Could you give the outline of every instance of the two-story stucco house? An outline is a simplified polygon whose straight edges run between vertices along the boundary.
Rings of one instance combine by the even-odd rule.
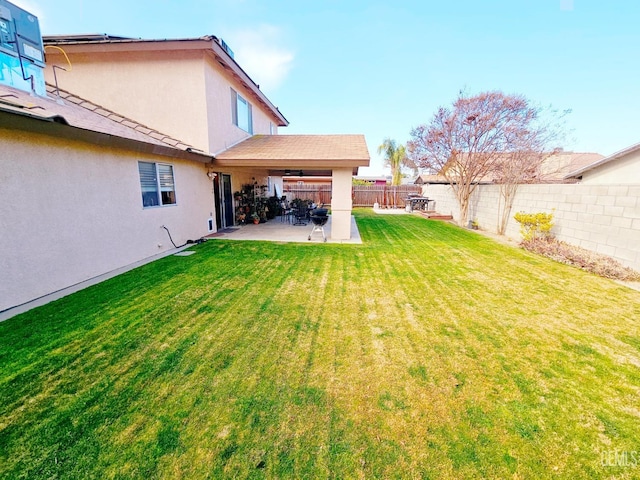
[[[287,120],[235,61],[232,52],[221,39],[213,36],[173,40],[147,40],[97,35],[78,36],[51,36],[43,38],[47,54],[46,78],[49,82],[175,137],[215,157],[213,167],[216,172],[216,222],[219,227],[226,227],[234,224],[232,192],[256,178],[282,192],[282,178],[286,170],[303,170],[306,174],[331,176],[333,185],[332,200],[332,238],[348,239],[350,232],[351,198],[351,178],[359,166],[368,165],[369,157],[363,136],[280,136],[277,129],[289,125]],[[70,63],[69,71],[62,71],[54,66],[63,67]]]
[[[278,129],[289,123],[235,61],[225,43],[213,36],[181,40],[143,40],[116,38],[103,35],[40,37],[36,18],[5,0],[0,0],[6,14],[14,17],[16,42],[0,45],[0,189],[3,200],[0,204],[0,316],[40,297],[99,276],[171,252],[175,245],[199,238],[235,222],[232,192],[255,179],[281,193],[284,171],[293,170],[332,176],[332,238],[350,237],[351,176],[370,161],[363,135],[279,135]],[[20,22],[31,22],[21,34]]]

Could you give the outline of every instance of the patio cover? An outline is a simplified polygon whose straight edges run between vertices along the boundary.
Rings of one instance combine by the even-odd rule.
[[[302,170],[307,175],[332,176],[332,187],[331,210],[332,214],[331,239],[336,240],[346,240],[350,238],[352,201],[352,176],[357,175],[359,166],[368,166],[370,159],[364,135],[255,135],[215,156],[214,164],[224,167],[252,167],[267,168],[271,176],[285,176],[288,170],[293,173]]]
[[[283,176],[286,170],[303,170],[306,175],[331,175],[333,170],[337,168],[351,168],[353,175],[357,175],[359,166],[368,166],[370,159],[364,135],[255,135],[215,156],[215,164],[222,166],[239,166],[269,168],[270,174]]]

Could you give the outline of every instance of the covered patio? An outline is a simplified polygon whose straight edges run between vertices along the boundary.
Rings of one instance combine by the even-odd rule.
[[[283,178],[289,175],[330,177],[332,186],[330,207],[331,211],[331,221],[324,227],[329,241],[337,242],[348,241],[352,238],[352,176],[357,175],[359,166],[368,166],[370,159],[364,135],[255,135],[215,156],[214,164],[221,169],[228,168],[254,170],[266,170],[277,191],[283,192]],[[276,219],[271,221],[274,225],[268,229],[285,226]]]
[[[217,238],[233,240],[257,240],[279,242],[323,243],[322,234],[318,232],[312,233],[313,225],[310,221],[307,225],[295,225],[291,223],[281,221],[281,217],[278,217],[268,222],[255,225],[253,224],[248,224],[222,230],[206,237],[213,239]],[[331,231],[332,215],[329,215],[329,219],[324,228],[327,235],[327,243],[337,243],[360,244],[363,243],[353,215],[350,219],[350,239],[336,239],[330,237],[329,232]],[[311,240],[308,239],[311,234]]]

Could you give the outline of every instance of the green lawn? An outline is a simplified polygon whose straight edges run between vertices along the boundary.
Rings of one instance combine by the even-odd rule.
[[[365,244],[355,245],[212,241],[196,246],[192,257],[168,257],[0,324],[0,478],[197,478],[568,478],[640,478],[640,293],[445,223],[409,216],[376,215],[360,210],[356,218]]]

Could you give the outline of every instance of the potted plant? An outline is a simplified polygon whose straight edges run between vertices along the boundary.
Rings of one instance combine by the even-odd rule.
[[[260,218],[258,214],[254,212],[250,216],[251,221],[256,225],[260,223]]]
[[[268,198],[266,208],[265,207],[266,218],[270,220],[281,214],[281,200],[275,195]]]

